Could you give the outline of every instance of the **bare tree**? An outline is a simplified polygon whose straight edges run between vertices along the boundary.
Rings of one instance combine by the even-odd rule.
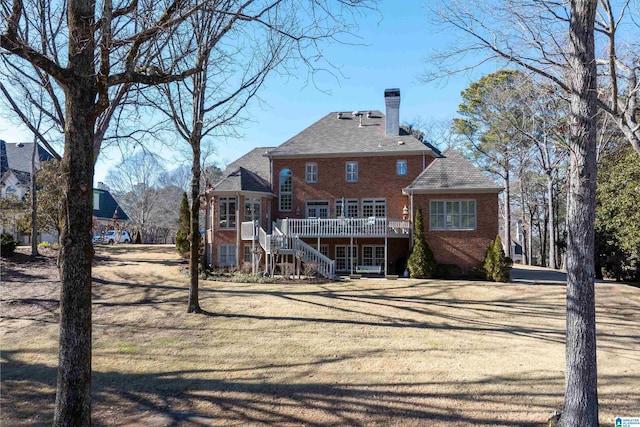
[[[153,0],[113,4],[112,0],[101,3],[101,11],[96,10],[97,4],[90,0],[68,0],[65,5],[40,2],[25,4],[25,0],[14,0],[0,5],[0,46],[3,58],[15,69],[25,66],[34,66],[52,85],[62,89],[65,101],[58,104],[59,111],[63,111],[65,144],[62,162],[66,222],[61,235],[60,267],[61,287],[59,360],[54,425],[90,425],[91,415],[91,268],[93,252],[91,240],[93,167],[98,152],[94,144],[101,131],[99,118],[113,107],[119,93],[134,84],[151,85],[182,79],[197,71],[194,67],[176,68],[173,72],[156,75],[136,69],[141,58],[161,56],[161,51],[156,47],[172,37],[183,21],[197,9],[198,4],[191,2],[170,2],[165,8]],[[54,39],[50,44],[43,29],[54,29],[69,40]],[[39,40],[31,42],[31,34],[38,34]]]
[[[190,226],[190,288],[187,312],[201,312],[198,297],[198,276],[200,236],[199,223],[203,146],[216,137],[238,136],[237,127],[245,118],[242,114],[252,99],[256,98],[267,77],[274,72],[288,72],[297,59],[307,65],[310,72],[314,72],[322,59],[321,45],[351,30],[352,21],[348,19],[354,12],[371,5],[372,1],[344,0],[249,0],[244,2],[226,1],[194,13],[189,21],[191,30],[186,38],[176,40],[166,47],[173,61],[167,65],[193,60],[199,71],[188,79],[163,86],[162,99],[153,105],[174,122],[176,131],[191,149],[191,181],[189,194],[191,215]],[[184,55],[184,51],[194,51],[192,56]]]
[[[571,18],[570,2],[526,0],[503,0],[496,2],[489,0],[469,2],[461,0],[438,0],[429,3],[436,25],[443,25],[460,37],[456,41],[431,54],[427,59],[428,69],[422,77],[427,81],[448,77],[456,72],[466,72],[494,60],[500,63],[508,63],[549,79],[566,93],[571,93],[566,71],[569,62],[568,49],[570,41],[567,31]],[[640,91],[639,43],[640,9],[638,3],[631,0],[597,0],[596,22],[593,31],[602,36],[597,39],[596,53],[602,55],[596,59],[600,89],[597,98],[598,107],[609,114],[631,145],[640,155],[640,108],[638,98]],[[470,51],[478,58],[477,62],[469,62]],[[468,64],[461,68],[460,63]]]
[[[518,0],[505,0],[497,2],[438,1],[431,4],[438,21],[454,28],[460,36],[469,38],[429,58],[439,68],[427,74],[426,78],[443,77],[461,68],[453,62],[469,52],[480,53],[480,63],[497,58],[549,79],[566,93],[571,102],[569,149],[569,185],[567,223],[567,327],[565,403],[560,423],[565,426],[598,426],[594,279],[594,233],[596,165],[596,109],[600,107],[612,116],[633,147],[640,153],[637,98],[639,88],[637,80],[638,67],[632,64],[638,59],[637,34],[623,42],[623,20],[630,28],[637,29],[637,23],[633,19],[629,1],[623,1],[617,17],[609,0],[572,0],[565,2]],[[608,42],[605,57],[599,64],[608,64],[606,68],[600,67],[603,84],[603,91],[598,93],[595,36],[596,29],[607,37]],[[623,55],[622,43],[631,47]]]
[[[105,181],[118,201],[128,214],[133,225],[146,241],[147,228],[151,217],[161,201],[157,196],[158,177],[163,173],[164,169],[152,153],[141,150],[129,156],[125,156],[120,164],[108,171]]]

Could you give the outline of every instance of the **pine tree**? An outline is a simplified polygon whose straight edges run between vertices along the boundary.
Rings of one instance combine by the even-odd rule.
[[[189,252],[190,244],[188,236],[189,236],[190,218],[190,212],[188,200],[186,191],[184,193],[181,202],[179,214],[179,220],[178,229],[176,235],[176,247],[179,253],[183,255]]]
[[[496,239],[490,242],[483,264],[483,268],[486,274],[486,279],[498,282],[505,282],[509,281],[509,275],[512,262],[505,255],[501,241],[500,236],[496,236]]]
[[[434,255],[429,246],[425,238],[424,233],[423,217],[421,209],[417,209],[415,218],[414,227],[414,245],[408,260],[407,266],[411,276],[415,278],[432,278],[435,272],[437,265]]]

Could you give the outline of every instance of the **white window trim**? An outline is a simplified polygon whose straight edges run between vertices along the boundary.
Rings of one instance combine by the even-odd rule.
[[[235,266],[237,262],[236,257],[236,249],[235,245],[231,244],[222,244],[218,246],[218,266]]]
[[[318,181],[318,164],[316,163],[306,163],[305,166],[305,182],[308,183],[317,183]]]
[[[434,199],[430,201],[429,208],[429,229],[436,231],[473,231],[477,229],[477,199]],[[458,203],[459,205],[460,227],[447,227],[447,213],[446,209],[447,203]],[[472,228],[468,228],[462,227],[462,220],[463,216],[462,209],[462,202],[473,202],[474,206],[474,225]],[[433,203],[444,203],[444,227],[434,227],[431,219],[433,215]]]
[[[350,162],[346,162],[345,165],[345,181],[350,183],[354,183],[358,182],[359,178],[359,169],[358,162],[356,161],[352,161]],[[355,171],[353,171],[349,172],[349,166],[355,166]]]
[[[222,230],[229,230],[236,229],[238,220],[236,213],[238,206],[238,201],[236,197],[220,197],[218,201],[218,228]],[[227,206],[224,212],[226,222],[226,226],[223,227],[220,225],[223,219],[223,211],[222,207],[223,205]],[[236,207],[233,212],[229,210],[229,202],[234,201]],[[235,224],[231,226],[230,223],[230,218],[233,216]]]
[[[403,176],[407,175],[408,171],[408,165],[407,160],[397,160],[396,165],[396,174],[399,176]],[[401,174],[400,165],[403,164],[403,169]]]

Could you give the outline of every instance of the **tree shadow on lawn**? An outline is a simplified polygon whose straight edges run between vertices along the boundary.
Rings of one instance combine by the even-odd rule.
[[[501,425],[542,426],[557,404],[562,403],[563,377],[540,373],[532,378],[497,376],[476,381],[363,384],[308,382],[290,384],[269,382],[259,375],[239,381],[205,378],[220,372],[212,369],[137,374],[114,372],[93,372],[93,425],[141,425],[200,426],[233,424],[244,425],[300,425],[315,426],[338,425]],[[56,373],[55,368],[39,364],[26,364],[18,361],[20,353],[5,352],[2,361],[3,425],[26,426],[51,425]],[[640,391],[634,390],[623,400],[618,396],[601,392],[600,401],[607,401],[609,412],[626,414],[628,401],[640,401]],[[599,380],[614,384],[622,380],[630,384],[640,382],[640,377],[623,377],[604,376]],[[517,390],[529,390],[544,383],[544,391],[524,393]],[[322,365],[343,361],[345,357],[315,362]],[[271,366],[257,366],[246,370],[258,372]],[[536,414],[542,419],[531,421],[531,414]]]

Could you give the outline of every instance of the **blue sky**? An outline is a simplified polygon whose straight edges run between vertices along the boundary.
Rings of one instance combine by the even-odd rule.
[[[269,79],[259,95],[266,105],[251,104],[247,114],[251,119],[241,130],[243,138],[214,141],[216,152],[212,159],[222,167],[255,147],[279,145],[331,111],[378,110],[384,111],[383,91],[387,88],[401,88],[400,120],[404,123],[420,117],[424,121],[453,118],[460,102],[460,93],[472,82],[466,74],[450,78],[445,84],[423,83],[418,80],[425,67],[423,60],[434,47],[442,46],[448,42],[447,35],[440,33],[433,28],[422,0],[404,0],[399,7],[399,2],[387,1],[380,5],[380,13],[370,13],[359,20],[358,39],[353,39],[359,45],[333,44],[325,49],[324,54],[342,72],[338,79],[325,75],[316,75],[318,89],[308,82],[305,69],[300,71],[300,76],[277,77]],[[30,133],[0,118],[0,138],[9,142],[32,141]],[[108,169],[117,162],[118,153],[112,152],[102,155],[96,167],[95,182],[104,180]],[[184,161],[184,155],[174,156],[170,152],[162,151],[169,167],[174,167],[177,161]]]

